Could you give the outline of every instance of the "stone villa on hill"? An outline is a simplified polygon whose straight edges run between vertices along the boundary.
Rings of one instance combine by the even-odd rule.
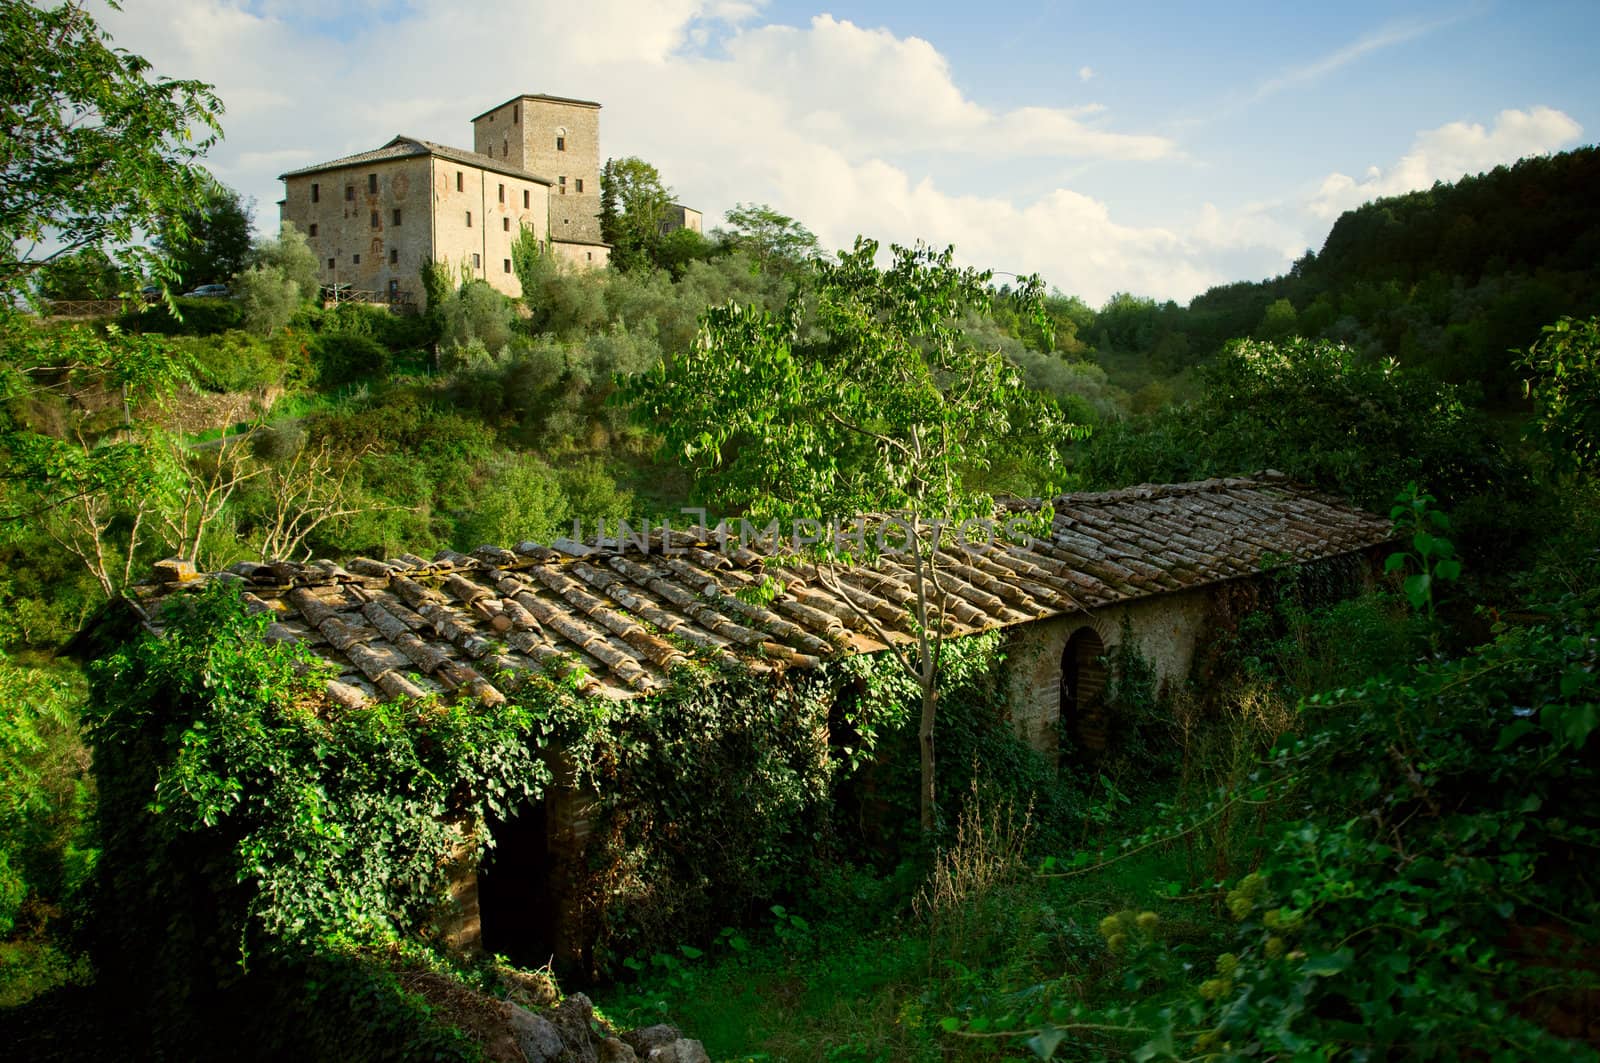
[[[512,264],[511,246],[524,228],[551,244],[559,258],[582,267],[603,267],[610,253],[600,234],[599,103],[540,94],[520,95],[473,118],[474,149],[469,151],[401,135],[378,148],[285,173],[285,198],[279,202],[281,218],[305,234],[318,259],[321,283],[380,293],[392,302],[423,302],[419,269],[428,260],[461,267],[511,297],[521,296],[520,284]]]

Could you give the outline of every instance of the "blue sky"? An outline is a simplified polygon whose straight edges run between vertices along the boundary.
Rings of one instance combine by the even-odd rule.
[[[584,4],[488,0],[464,7],[441,0],[357,0],[334,9],[308,0],[139,0],[103,17],[118,43],[150,58],[160,73],[213,81],[228,107],[226,141],[211,157],[218,176],[258,199],[258,226],[274,224],[280,171],[378,145],[399,132],[468,146],[471,115],[520,92],[547,92],[602,100],[602,153],[641,156],[657,164],[682,199],[714,220],[737,202],[766,202],[805,221],[830,246],[846,246],[859,231],[887,240],[953,243],[968,262],[1010,271],[1038,270],[1061,289],[1099,303],[1118,289],[1184,301],[1209,285],[1279,273],[1308,246],[1319,246],[1338,211],[1374,195],[1397,192],[1600,138],[1600,75],[1587,51],[1600,36],[1600,3],[1233,5],[1044,2],[823,4],[740,0],[588,0]]]

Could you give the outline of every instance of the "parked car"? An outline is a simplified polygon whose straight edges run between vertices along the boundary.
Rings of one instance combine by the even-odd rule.
[[[230,294],[228,286],[224,284],[206,284],[184,293],[185,298],[227,298]]]
[[[148,284],[143,286],[139,290],[139,295],[142,301],[146,303],[152,303],[157,301],[161,297],[162,289],[159,284]]]

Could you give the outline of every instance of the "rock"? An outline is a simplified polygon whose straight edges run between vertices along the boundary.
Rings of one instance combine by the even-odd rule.
[[[632,1048],[641,1059],[648,1059],[653,1050],[668,1046],[681,1039],[681,1033],[677,1028],[663,1023],[622,1033],[619,1037]]]
[[[561,1057],[561,1063],[596,1063],[597,1057],[591,1026],[593,1015],[593,1004],[584,994],[574,993],[547,1012],[546,1017],[559,1033],[565,1049]]]
[[[565,1047],[562,1035],[550,1020],[517,1005],[511,1005],[510,1022],[519,1047],[529,1063],[554,1063],[562,1057]]]
[[[680,1038],[669,1044],[652,1050],[646,1058],[651,1063],[712,1063],[700,1040]]]
[[[633,1048],[617,1038],[607,1038],[600,1042],[597,1053],[597,1063],[638,1063],[638,1058]]]

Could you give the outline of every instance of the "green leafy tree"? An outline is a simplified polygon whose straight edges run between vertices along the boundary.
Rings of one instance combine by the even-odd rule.
[[[1521,367],[1529,374],[1527,389],[1536,402],[1537,412],[1531,429],[1543,442],[1559,468],[1593,472],[1600,461],[1600,316],[1581,320],[1565,317],[1543,328],[1542,335],[1522,359]]]
[[[713,237],[726,247],[747,253],[761,270],[792,271],[819,257],[822,253],[816,236],[800,222],[775,210],[767,204],[740,204],[726,213],[726,227],[713,230]]]
[[[0,109],[5,123],[0,143],[0,293],[14,292],[45,265],[89,248],[103,248],[127,273],[173,278],[164,256],[141,247],[143,234],[166,226],[172,238],[182,237],[183,209],[201,197],[212,182],[197,162],[220,134],[221,103],[205,83],[154,76],[148,61],[113,47],[82,3],[72,2],[43,7],[25,0],[0,0]]]
[[[623,271],[650,266],[663,237],[662,226],[672,202],[672,192],[664,185],[657,168],[637,156],[619,159],[607,159],[601,173],[601,225],[603,238],[612,245],[611,263]]]
[[[817,341],[801,339],[799,302],[778,315],[732,304],[706,311],[699,344],[634,380],[627,389],[638,413],[664,436],[664,450],[690,467],[706,504],[766,519],[813,520],[876,513],[894,513],[905,538],[899,560],[912,571],[914,642],[902,646],[869,612],[858,613],[920,690],[921,818],[925,831],[935,827],[935,720],[947,625],[947,603],[938,579],[962,520],[994,515],[994,500],[972,484],[1015,436],[1028,431],[1051,454],[1069,429],[1023,385],[1015,368],[1000,352],[970,342],[962,325],[971,311],[985,312],[993,305],[988,273],[955,267],[952,250],[893,247],[893,265],[879,269],[876,241],[861,239],[835,263],[819,262],[814,289]],[[844,566],[871,560],[872,547],[858,553],[836,543],[824,543],[814,558],[819,579],[837,585]],[[1024,284],[1035,298],[1040,285],[1035,277]]]
[[[251,258],[253,204],[232,189],[214,184],[175,216],[167,218],[155,238],[156,245],[171,261],[182,286],[191,288],[199,285],[226,282],[242,271]]]
[[[35,273],[32,279],[36,296],[46,300],[106,300],[115,298],[128,287],[124,274],[102,249],[90,246],[73,254],[50,261]]]

